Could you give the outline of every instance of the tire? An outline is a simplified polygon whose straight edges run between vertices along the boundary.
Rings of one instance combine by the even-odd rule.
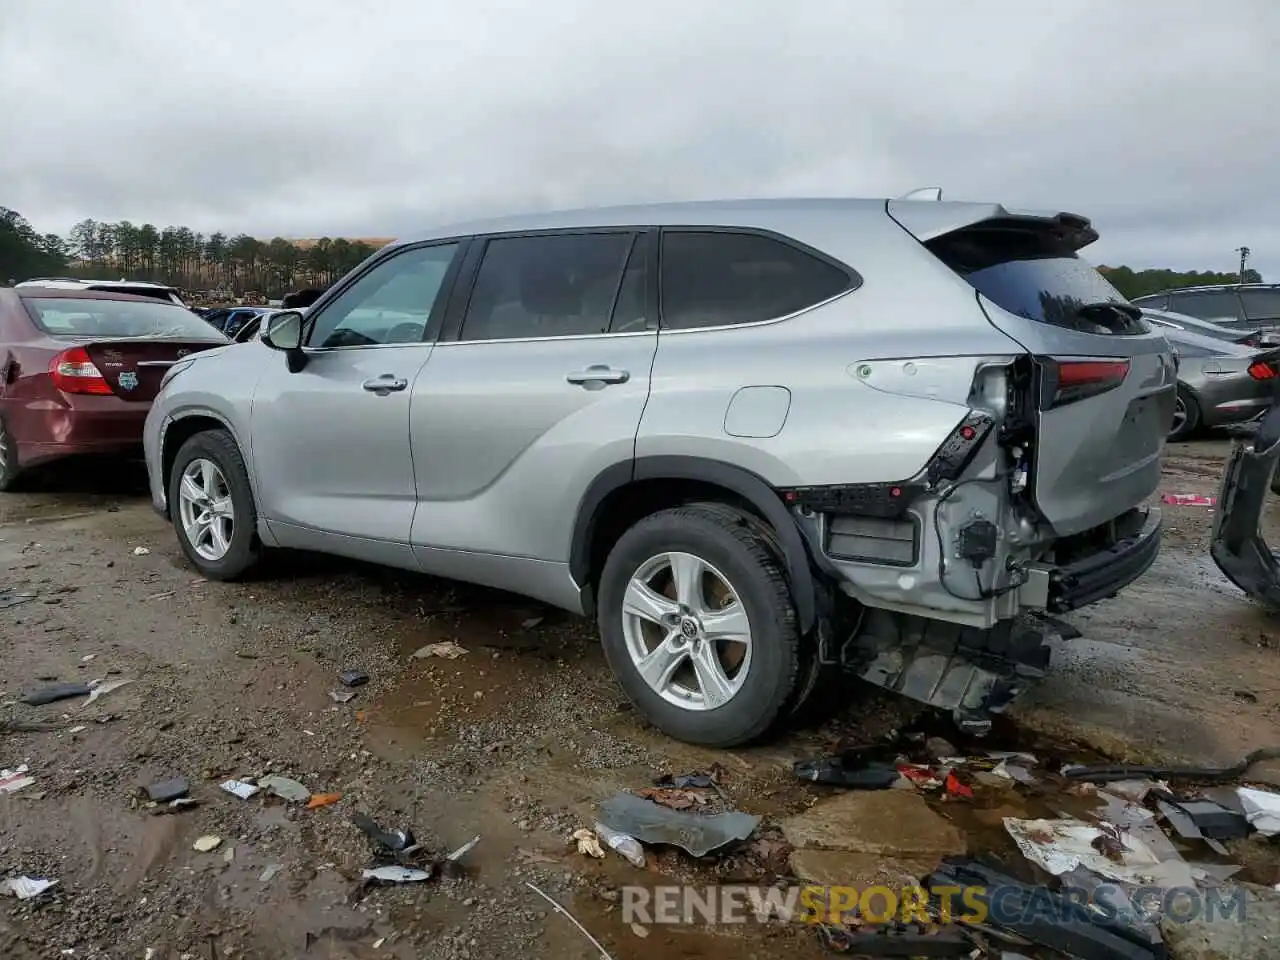
[[[243,458],[233,438],[224,430],[208,430],[190,437],[178,451],[168,481],[168,499],[172,520],[179,543],[190,562],[208,579],[228,581],[241,578],[258,564],[262,551],[256,528],[257,522],[256,507]],[[213,465],[222,478],[215,485],[217,491],[227,490],[232,514],[229,537],[225,537],[226,549],[217,557],[200,552],[205,537],[197,537],[198,543],[193,543],[186,530],[182,495],[183,479],[187,469],[200,460]],[[225,533],[226,525],[220,524],[219,529]]]
[[[1166,439],[1173,442],[1188,439],[1200,428],[1201,416],[1199,405],[1194,396],[1189,389],[1180,384],[1177,388],[1177,406],[1174,423]],[[1182,423],[1178,423],[1178,414],[1183,414]]]
[[[614,675],[638,711],[659,730],[679,740],[704,746],[729,747],[753,742],[770,729],[789,704],[798,682],[800,650],[796,613],[784,569],[759,526],[741,512],[719,504],[699,504],[661,511],[638,522],[619,539],[605,563],[600,582],[598,613],[605,656]],[[714,644],[703,640],[699,618],[670,619],[664,633],[685,652],[670,659],[680,664],[676,683],[665,683],[666,697],[642,676],[633,649],[642,631],[655,650],[664,630],[651,622],[638,631],[639,619],[624,615],[624,601],[633,578],[645,579],[654,591],[672,573],[668,554],[691,555],[711,575],[701,579],[704,613],[715,612],[707,590],[720,591],[714,583],[729,587],[746,617],[750,638],[748,659],[740,644]],[[691,651],[729,650],[743,659],[726,667],[723,655],[715,658],[720,665],[719,678],[731,686],[720,703],[707,706],[702,683],[693,676]],[[664,609],[677,607],[669,596],[658,595]]]
[[[16,442],[8,431],[4,421],[0,418],[0,493],[14,488],[16,482],[22,471],[18,463]]]

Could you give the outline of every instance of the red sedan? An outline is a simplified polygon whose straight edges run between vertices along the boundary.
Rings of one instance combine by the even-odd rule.
[[[225,345],[231,341],[186,308],[150,298],[114,293],[24,286],[20,289],[0,288],[0,492],[8,488],[23,470],[39,463],[81,454],[128,454],[141,450],[143,424],[166,369],[187,354]]]

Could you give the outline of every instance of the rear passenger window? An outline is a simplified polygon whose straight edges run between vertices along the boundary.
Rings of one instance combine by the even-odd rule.
[[[662,324],[666,329],[685,329],[751,323],[784,317],[827,300],[853,287],[853,279],[846,271],[784,242],[756,234],[709,231],[664,230],[661,253],[661,284]]]
[[[1241,294],[1246,316],[1251,320],[1280,320],[1280,290],[1242,290]]]
[[[1204,320],[1232,322],[1240,318],[1240,306],[1236,294],[1230,291],[1198,293],[1170,294],[1171,310]]]
[[[459,338],[466,341],[601,334],[609,331],[611,314],[623,283],[624,268],[634,240],[633,233],[600,233],[501,238],[488,241],[469,301]]]

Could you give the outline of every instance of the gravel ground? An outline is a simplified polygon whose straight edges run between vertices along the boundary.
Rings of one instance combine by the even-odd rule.
[[[54,957],[251,958],[597,958],[577,929],[525,886],[530,881],[564,904],[616,957],[825,957],[809,930],[760,925],[631,929],[618,916],[618,886],[628,883],[769,881],[778,868],[765,843],[710,863],[662,853],[641,873],[619,857],[585,859],[568,840],[574,829],[591,825],[596,803],[620,790],[648,786],[656,775],[721,765],[727,801],[772,823],[813,803],[815,794],[789,776],[792,759],[824,750],[837,736],[875,736],[915,714],[910,705],[860,689],[845,713],[818,729],[789,730],[769,745],[742,751],[708,751],[673,742],[642,726],[610,679],[589,624],[509,595],[312,556],[281,557],[253,584],[219,584],[200,580],[182,558],[171,529],[150,511],[138,471],[51,474],[43,491],[0,497],[0,590],[34,593],[34,600],[0,610],[7,662],[0,681],[0,767],[29,764],[34,785],[0,799],[0,872],[60,879],[52,898],[0,902],[0,956],[17,959]],[[1016,711],[1020,737],[1045,736],[1117,757],[1165,756],[1226,762],[1273,736],[1280,699],[1275,623],[1225,583],[1205,554],[1210,510],[1168,506],[1166,547],[1155,569],[1129,592],[1075,619],[1087,636],[1059,652],[1060,667]],[[460,873],[422,884],[362,889],[360,872],[374,863],[371,845],[349,820],[358,811],[388,828],[410,827],[427,852],[444,853],[480,834]],[[1227,444],[1215,441],[1178,446],[1168,459],[1166,490],[1213,493]],[[340,801],[315,810],[260,794],[245,802],[218,789],[219,781],[271,773],[298,779],[315,793],[341,792]],[[84,697],[33,708],[15,701],[48,681],[130,680],[87,704]],[[138,791],[174,775],[188,778],[195,807],[161,816]],[[412,657],[414,650],[452,640],[469,651],[457,660]],[[351,668],[372,678],[341,704],[329,696]],[[205,834],[222,838],[212,853],[192,849]],[[1264,857],[1253,873],[1265,883],[1275,866]]]

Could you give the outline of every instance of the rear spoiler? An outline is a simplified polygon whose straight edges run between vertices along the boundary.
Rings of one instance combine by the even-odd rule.
[[[1076,251],[1096,241],[1098,236],[1089,219],[1075,213],[1010,209],[998,204],[949,201],[941,202],[939,188],[925,188],[900,199],[887,200],[886,213],[919,241],[924,243],[950,233],[989,222],[996,226],[1048,229],[1058,232]],[[920,203],[921,198],[939,202]]]

